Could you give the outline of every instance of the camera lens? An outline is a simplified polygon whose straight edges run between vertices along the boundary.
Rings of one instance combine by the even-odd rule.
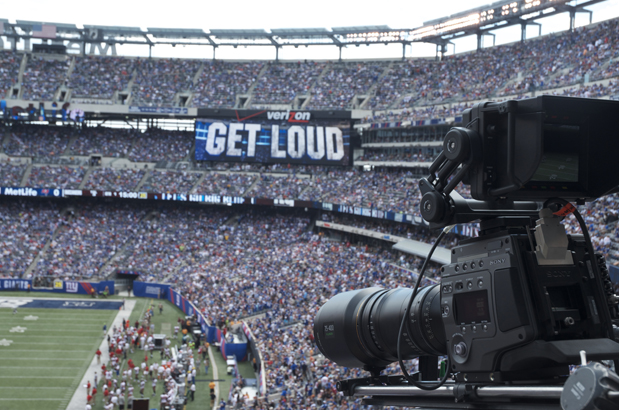
[[[354,367],[384,367],[397,360],[397,338],[403,316],[406,314],[412,334],[408,336],[408,329],[404,328],[400,343],[402,358],[406,360],[423,355],[445,355],[447,351],[440,302],[440,285],[434,285],[419,289],[408,314],[406,309],[413,290],[406,288],[387,290],[379,288],[369,288],[341,293],[334,297],[321,307],[315,318],[314,325],[314,336],[318,347],[325,356],[341,366]]]

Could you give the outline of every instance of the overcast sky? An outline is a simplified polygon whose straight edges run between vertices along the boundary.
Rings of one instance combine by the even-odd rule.
[[[60,3],[47,0],[29,0],[26,7],[20,2],[9,2],[0,12],[0,17],[7,18],[12,22],[19,20],[65,23],[119,26],[173,28],[230,29],[257,28],[261,29],[280,28],[328,28],[341,26],[386,25],[396,29],[420,27],[424,22],[491,3],[487,0],[443,0],[423,1],[417,0],[372,2],[331,0],[315,0],[311,2],[293,2],[281,0],[244,0],[226,1],[198,0],[166,1],[108,0],[102,2]],[[345,48],[342,53],[343,58],[375,58],[400,57],[403,51],[400,44],[386,46],[378,45]],[[281,59],[337,59],[339,50],[334,46],[317,46],[308,48],[284,48],[280,52]],[[250,58],[273,59],[275,55],[274,47],[258,47],[242,48],[220,47],[217,51],[217,58],[225,59]],[[153,48],[153,57],[177,57],[212,58],[212,47],[184,47],[158,46]],[[594,22],[619,16],[619,0],[608,0],[589,7],[593,12]],[[564,14],[542,20],[542,34],[569,29],[569,14]],[[520,26],[496,31],[496,43],[500,44],[516,41],[520,38]],[[435,45],[416,44],[407,49],[407,56],[429,56],[435,53]],[[148,56],[148,46],[123,46],[118,48],[118,54]],[[457,53],[474,49],[477,40],[472,36],[456,41],[455,49]],[[589,18],[587,14],[578,14],[577,25],[587,24]],[[527,34],[529,38],[537,36],[537,27],[529,27]],[[487,37],[485,45],[491,44],[491,39]],[[450,46],[449,53],[453,53],[454,47]]]

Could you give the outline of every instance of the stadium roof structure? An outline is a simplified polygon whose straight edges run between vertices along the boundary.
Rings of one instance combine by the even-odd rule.
[[[54,23],[55,28],[57,33],[70,34],[81,34],[81,30],[74,24]],[[20,28],[26,32],[33,32],[33,26],[42,25],[50,25],[50,23],[40,22],[35,21],[17,20],[15,26]]]
[[[227,46],[275,46],[277,57],[280,48],[287,46],[311,46],[322,45],[337,46],[340,50],[340,59],[342,48],[351,46],[400,43],[403,47],[403,58],[405,47],[414,42],[423,42],[437,44],[437,56],[446,52],[448,44],[455,38],[476,35],[478,40],[478,48],[481,48],[481,38],[486,35],[494,36],[493,30],[515,25],[522,25],[522,40],[525,39],[527,25],[541,26],[536,20],[561,13],[570,13],[570,29],[574,28],[575,13],[589,13],[591,21],[592,12],[584,8],[606,0],[585,0],[578,3],[571,0],[501,0],[491,4],[426,22],[419,28],[394,29],[384,25],[322,28],[256,29],[213,29],[209,30],[180,28],[148,28],[144,30],[138,27],[84,25],[82,30],[73,24],[67,24],[25,21],[19,20],[13,24],[4,19],[0,19],[4,29],[4,36],[22,38],[41,38],[41,27],[56,30],[52,36],[46,31],[46,39],[51,39],[57,44],[63,41],[77,41],[82,43],[133,44],[142,44],[151,47],[161,44],[175,45],[203,45],[215,48]]]

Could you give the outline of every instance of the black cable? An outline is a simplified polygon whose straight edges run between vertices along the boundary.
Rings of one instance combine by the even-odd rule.
[[[418,275],[418,278],[414,290],[410,297],[407,307],[404,312],[397,337],[397,352],[398,362],[405,378],[416,387],[423,390],[434,390],[442,386],[446,382],[450,372],[451,362],[448,354],[448,359],[445,373],[441,380],[437,384],[429,385],[416,380],[407,372],[401,356],[401,341],[404,325],[406,323],[409,337],[411,337],[410,325],[409,321],[406,320],[411,309],[414,300],[416,296],[426,269],[432,255],[440,242],[453,226],[445,227],[437,238],[430,251]]]
[[[597,268],[597,263],[595,251],[594,251],[588,229],[584,220],[577,208],[568,201],[561,198],[552,198],[545,201],[544,207],[548,207],[549,203],[558,203],[564,206],[571,205],[573,208],[572,212],[577,220],[580,226],[590,260],[591,267],[595,272]],[[608,337],[614,341],[613,333],[612,322],[609,314],[607,318],[608,326]],[[613,362],[615,367],[615,372],[619,367],[619,360],[614,358]],[[607,313],[608,309],[605,310]]]

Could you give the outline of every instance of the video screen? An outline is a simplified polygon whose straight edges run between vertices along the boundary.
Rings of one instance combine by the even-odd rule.
[[[196,139],[195,160],[202,161],[241,162],[250,163],[282,163],[316,165],[350,165],[350,123],[346,121],[267,121],[247,121],[212,119],[205,119],[196,121]]]

